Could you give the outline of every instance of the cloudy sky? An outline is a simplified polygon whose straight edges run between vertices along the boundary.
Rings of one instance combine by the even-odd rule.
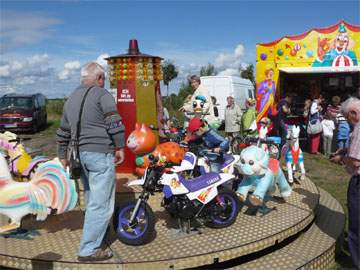
[[[255,47],[257,42],[269,42],[286,35],[300,34],[314,27],[324,27],[334,24],[343,19],[352,24],[360,24],[360,1],[211,1],[83,1],[79,0],[57,1],[10,1],[0,0],[0,93],[11,92],[31,93],[36,92],[43,92],[50,98],[67,96],[79,82],[79,71],[82,65],[90,61],[97,61],[105,65],[104,57],[126,52],[129,39],[137,38],[142,52],[163,57],[174,62],[179,71],[179,78],[170,83],[170,92],[177,92],[180,84],[190,74],[199,72],[200,67],[209,63],[214,64],[220,74],[238,74],[238,68],[255,62]]]

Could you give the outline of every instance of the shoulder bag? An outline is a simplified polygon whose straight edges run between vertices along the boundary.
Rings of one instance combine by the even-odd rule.
[[[316,115],[318,117],[311,119],[311,115],[309,116],[309,120],[307,128],[307,133],[311,135],[313,135],[321,133],[323,131],[322,124],[321,124],[319,112],[317,112]]]
[[[79,141],[81,125],[81,120],[84,104],[87,96],[90,90],[93,86],[91,86],[86,91],[81,104],[76,129],[75,137],[71,139],[71,141],[69,149],[69,159],[68,157],[69,163],[69,167],[70,175],[72,179],[76,179],[80,178],[81,168],[80,156],[79,149]]]

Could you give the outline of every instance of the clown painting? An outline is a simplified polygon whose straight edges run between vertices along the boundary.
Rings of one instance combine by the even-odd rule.
[[[358,65],[356,54],[352,49],[356,43],[350,38],[345,26],[343,23],[341,23],[336,37],[332,42],[327,38],[322,39],[318,38],[318,48],[317,50],[318,56],[313,63],[312,66],[315,67],[334,66],[332,67],[349,67]]]
[[[276,92],[275,83],[273,79],[274,71],[271,67],[270,69],[265,70],[265,75],[266,79],[260,82],[259,86],[257,90],[257,110],[259,113],[257,117],[257,121],[261,120],[262,118],[267,116],[270,115],[275,115],[276,113],[275,100],[275,96]]]

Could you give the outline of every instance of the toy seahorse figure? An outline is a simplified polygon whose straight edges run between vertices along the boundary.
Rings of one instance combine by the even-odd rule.
[[[167,142],[156,145],[156,137],[152,130],[144,124],[140,125],[136,122],[135,129],[129,136],[127,140],[127,146],[133,153],[137,155],[136,160],[136,174],[143,176],[145,170],[150,163],[148,157],[151,154],[158,157],[162,160],[176,164],[180,164],[184,157],[185,153],[184,149],[180,147],[177,143],[173,142]]]
[[[240,155],[240,160],[236,165],[240,172],[244,177],[237,190],[240,200],[245,201],[251,188],[254,188],[254,192],[249,196],[249,200],[254,206],[260,206],[259,211],[266,214],[269,210],[266,206],[266,202],[270,196],[275,191],[276,185],[279,189],[282,197],[287,197],[291,195],[292,190],[287,181],[280,167],[279,161],[268,157],[270,156],[261,148],[254,146],[249,146],[242,151]]]
[[[49,160],[48,158],[43,156],[39,156],[32,158],[26,151],[23,145],[17,142],[17,135],[8,131],[4,133],[0,133],[0,150],[7,152],[10,158],[10,163],[9,165],[11,173],[13,174],[22,180],[26,179],[29,180],[31,173],[33,173],[39,164],[45,162]]]
[[[10,173],[5,171],[6,161],[0,152],[0,213],[10,218],[10,224],[0,227],[0,233],[2,233],[19,228],[21,224],[21,219],[26,215],[31,214],[36,215],[36,220],[45,220],[52,210],[56,210],[56,214],[60,214],[64,212],[72,210],[76,205],[78,194],[77,194],[74,181],[70,179],[69,175],[62,166],[60,162],[57,158],[41,164],[29,182],[17,182],[12,179]]]

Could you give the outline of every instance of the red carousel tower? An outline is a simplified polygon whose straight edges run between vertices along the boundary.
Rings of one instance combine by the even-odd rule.
[[[159,126],[159,121],[162,117],[162,108],[160,86],[160,81],[162,80],[161,57],[144,54],[139,51],[137,39],[129,40],[129,46],[128,53],[109,57],[107,60],[109,67],[108,73],[110,82],[110,87],[117,90],[117,96],[116,100],[118,110],[123,120],[125,127],[125,139],[134,130],[136,122],[154,126],[156,130]],[[118,172],[133,173],[135,169],[135,155],[125,146],[125,161],[117,169]]]

